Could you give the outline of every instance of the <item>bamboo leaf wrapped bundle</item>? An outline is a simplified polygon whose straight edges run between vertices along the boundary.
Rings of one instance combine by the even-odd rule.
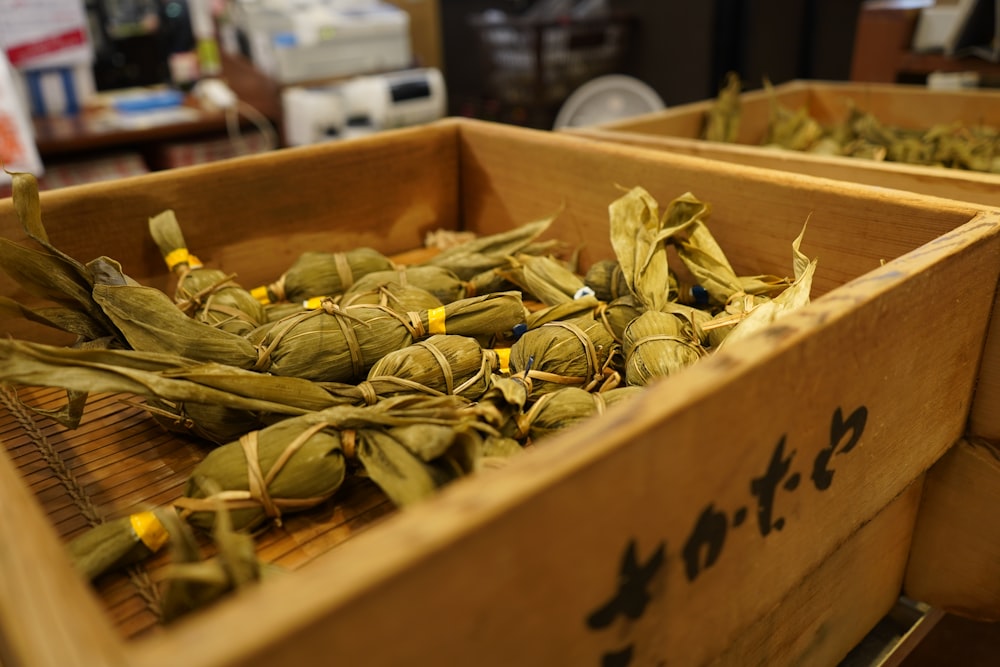
[[[625,355],[625,378],[629,385],[645,386],[657,379],[671,374],[693,363],[708,353],[701,346],[690,322],[673,314],[656,311],[646,311],[627,326],[623,336]]]
[[[315,297],[330,297],[339,295],[353,286],[358,279],[369,273],[394,269],[394,264],[391,259],[374,249],[363,247],[341,252],[304,252],[276,282],[255,288],[250,291],[259,302],[266,305],[288,301],[298,302]]]
[[[197,540],[191,530],[174,514],[168,515],[165,522],[171,535],[171,563],[166,571],[162,597],[162,615],[164,623],[170,623],[195,610],[205,607],[226,596],[237,592],[279,571],[277,567],[261,564],[257,557],[252,536],[234,530],[226,512],[222,507],[212,530],[215,555],[202,560]]]
[[[618,346],[602,323],[590,317],[581,317],[570,320],[551,322],[525,333],[512,345],[509,362],[511,375],[529,379],[532,387],[531,396],[537,396],[567,386],[575,386],[589,391],[611,388],[619,382],[620,376],[614,368]]]
[[[448,333],[473,337],[498,335],[505,336],[516,326],[524,323],[525,311],[517,292],[504,292],[459,300],[428,311],[401,314],[381,306],[352,306],[345,309],[326,301],[323,309],[290,317],[261,327],[248,338],[262,350],[260,369],[277,374],[331,382],[358,382],[365,378],[374,363],[389,353],[407,346],[430,335]]]
[[[617,344],[621,345],[624,331],[626,326],[643,312],[643,308],[632,295],[626,295],[606,304],[602,304],[595,313],[595,319],[600,321]]]
[[[587,271],[584,280],[585,284],[593,290],[595,296],[601,301],[610,302],[624,296],[631,295],[620,261],[607,259],[594,262]]]
[[[571,319],[597,313],[601,307],[601,303],[594,295],[584,294],[577,298],[546,307],[530,313],[527,317],[526,322],[528,329],[534,329],[550,322]]]
[[[138,407],[143,409],[158,423],[169,432],[195,436],[203,440],[217,444],[223,444],[239,438],[245,433],[263,428],[270,423],[287,415],[278,416],[232,408],[224,405],[200,403],[173,403],[155,399],[150,399]]]
[[[396,427],[385,430],[367,430],[359,432],[356,442],[356,456],[363,466],[367,474],[397,506],[405,506],[431,496],[439,489],[452,481],[475,471],[482,449],[482,438],[470,425],[457,422],[452,424],[415,424]]]
[[[709,141],[735,143],[738,137],[741,113],[741,102],[740,98],[741,84],[738,74],[734,72],[727,72],[725,83],[706,115],[702,138]]]
[[[521,251],[528,246],[552,224],[554,216],[533,222],[527,223],[499,233],[485,236],[445,249],[422,264],[447,269],[463,280],[470,280],[475,276],[504,264],[507,258]]]
[[[503,440],[514,440],[518,436],[520,427],[518,420],[529,400],[530,386],[529,381],[523,378],[506,376],[497,378],[490,389],[473,405],[468,408],[478,419],[496,431],[497,437]],[[486,447],[496,445],[501,453],[505,451],[509,452],[509,443],[491,441],[488,437]],[[483,453],[488,456],[494,454]]]
[[[344,295],[338,303],[343,307],[358,305],[378,305],[387,307],[399,313],[430,310],[443,306],[442,301],[432,293],[418,286],[407,284],[390,282],[364,291],[353,291]]]
[[[324,502],[336,492],[348,472],[348,459],[358,459],[372,479],[381,486],[395,503],[406,504],[473,468],[479,441],[473,418],[459,410],[462,401],[455,397],[405,397],[389,398],[367,408],[339,407],[286,419],[213,450],[194,470],[182,498],[174,502],[190,525],[207,529],[221,506],[230,513],[235,530],[252,528],[269,519],[279,521],[284,513],[302,511]],[[214,484],[220,491],[205,491]]]
[[[460,278],[450,270],[442,267],[415,265],[392,270],[383,270],[370,273],[358,279],[351,288],[344,291],[344,299],[349,300],[359,293],[367,292],[391,285],[415,286],[429,292],[443,303],[447,303],[476,295],[475,287],[471,283]]]
[[[144,560],[161,549],[168,541],[168,534],[161,520],[161,513],[154,511],[143,511],[101,523],[88,529],[71,540],[67,546],[71,558],[77,570],[88,580],[93,580],[104,574]]]
[[[743,320],[757,307],[770,301],[770,296],[735,295],[726,305],[725,309],[714,316],[707,325],[703,325],[703,329],[707,331],[708,345],[714,349],[719,347],[725,339],[734,329]]]
[[[332,496],[344,480],[347,470],[340,432],[330,428],[323,411],[285,419],[263,429],[247,433],[238,440],[213,449],[195,468],[184,491],[184,497],[173,502],[189,524],[209,530],[220,507],[228,510],[235,530],[251,529],[269,518],[278,520],[283,513],[299,511],[318,505]],[[214,494],[206,490],[214,484],[221,490]]]
[[[475,339],[453,334],[438,334],[388,354],[375,363],[369,371],[367,382],[384,384],[377,392],[380,397],[416,391],[459,396],[471,401],[478,399],[492,386],[493,376],[499,372],[500,362],[498,352],[488,349],[483,349]],[[394,385],[399,387],[395,390],[389,390]]]
[[[579,423],[593,416],[603,414],[610,406],[634,396],[644,388],[624,386],[601,392],[589,392],[576,387],[567,387],[542,395],[518,421],[519,430],[518,437],[535,443],[559,431]]]
[[[512,259],[509,266],[498,271],[502,276],[545,305],[551,306],[572,301],[577,296],[589,292],[582,277],[576,274],[560,261],[550,256],[518,255]]]
[[[253,295],[235,282],[233,277],[218,270],[205,268],[198,259],[189,253],[186,242],[174,211],[168,209],[149,219],[149,230],[168,267],[176,277],[174,299],[181,310],[189,316],[232,333],[244,335],[266,321],[263,307]]]

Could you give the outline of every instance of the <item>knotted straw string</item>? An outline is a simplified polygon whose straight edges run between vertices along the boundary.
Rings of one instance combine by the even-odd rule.
[[[333,254],[334,263],[338,277],[341,283],[341,292],[348,290],[354,283],[353,271],[348,260],[347,254],[342,252],[338,252]]]
[[[341,448],[345,458],[349,460],[356,460],[357,456],[357,432],[353,429],[346,429],[341,432]]]
[[[278,321],[268,334],[271,339],[267,346],[257,346],[257,361],[251,370],[262,372],[268,371],[272,364],[271,355],[274,350],[282,341],[285,336],[296,326],[306,319],[320,315],[325,311],[318,309],[317,310],[297,312]]]
[[[184,312],[189,314],[204,306],[206,298],[224,289],[229,288],[243,289],[235,280],[236,274],[225,275],[214,283],[207,286],[196,292],[189,291],[184,285],[186,279],[196,267],[192,267],[186,263],[178,265],[178,294],[181,298],[177,302],[178,307]]]
[[[451,365],[443,353],[434,345],[426,341],[422,341],[416,344],[429,352],[438,366],[441,372],[445,387],[445,393],[450,395],[455,393],[454,386],[454,378]]]
[[[362,378],[364,374],[364,360],[359,340],[354,329],[346,312],[341,309],[332,299],[324,299],[321,304],[322,312],[333,316],[341,332],[349,352],[352,366],[352,378]]]
[[[704,356],[708,353],[701,345],[689,339],[673,335],[659,334],[655,334],[640,338],[631,344],[631,349],[630,356],[635,354],[638,348],[648,343],[658,341],[675,342],[696,352],[699,356]]]
[[[281,510],[294,509],[305,509],[316,505],[326,500],[328,496],[318,496],[303,498],[275,498],[270,495],[269,488],[277,476],[295,453],[305,445],[311,437],[329,426],[325,421],[313,425],[301,433],[288,444],[265,476],[260,466],[259,453],[259,431],[253,431],[242,436],[239,441],[247,464],[248,490],[224,490],[203,498],[182,497],[174,501],[174,505],[182,509],[181,516],[185,518],[196,512],[202,511],[206,512],[217,511],[220,504],[231,510],[263,508],[266,516],[274,520],[275,524],[281,526]]]

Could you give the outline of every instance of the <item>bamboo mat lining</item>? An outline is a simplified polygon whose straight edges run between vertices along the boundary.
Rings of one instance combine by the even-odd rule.
[[[166,505],[181,495],[191,470],[209,450],[208,444],[169,432],[140,408],[126,403],[132,396],[103,395],[90,397],[79,429],[69,431],[50,419],[15,404],[12,410],[0,401],[0,435],[15,466],[40,503],[60,537],[67,541],[87,529],[95,520],[108,519],[140,509]],[[365,478],[350,477],[332,500],[310,511],[285,517],[283,525],[262,530],[255,539],[260,560],[293,571],[394,511],[382,492]],[[168,548],[127,573],[107,575],[94,584],[111,620],[125,639],[158,631],[158,595],[170,557]],[[66,392],[59,388],[20,387],[16,394],[22,402],[44,410],[57,409],[66,403]],[[204,553],[209,556],[212,548],[206,543]]]

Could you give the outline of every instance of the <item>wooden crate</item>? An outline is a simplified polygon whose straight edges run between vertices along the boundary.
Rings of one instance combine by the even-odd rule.
[[[355,665],[836,664],[894,604],[901,589],[925,472],[964,434],[1000,268],[1000,213],[976,205],[467,120],[450,120],[345,143],[299,148],[42,194],[42,211],[52,242],[79,259],[115,256],[136,280],[166,289],[169,278],[145,228],[147,217],[172,206],[202,261],[235,272],[246,285],[271,281],[303,250],[374,246],[392,254],[419,246],[426,232],[440,227],[488,233],[559,211],[552,235],[581,246],[583,265],[611,256],[606,209],[625,186],[642,185],[663,203],[687,190],[712,204],[711,229],[741,274],[789,273],[791,240],[810,219],[802,251],[819,258],[812,304],[753,337],[703,360],[581,428],[570,429],[500,470],[460,481],[407,511],[394,511],[362,484],[262,541],[266,555],[297,570],[165,628],[134,629],[142,601],[121,592],[159,580],[152,563],[146,582],[113,577],[94,591],[74,574],[62,550],[75,510],[37,471],[46,466],[17,448],[41,440],[76,476],[79,488],[109,514],[130,510],[134,494],[168,498],[191,464],[193,444],[156,432],[135,409],[97,402],[91,427],[68,433],[16,408],[0,412],[0,509],[0,662],[6,665],[185,665],[206,667],[337,663]],[[0,236],[21,239],[10,200],[0,201]],[[135,463],[134,474],[104,479],[100,471],[114,457]],[[4,319],[4,333],[38,338],[42,331]],[[22,389],[24,397],[52,401],[44,390]],[[0,294],[30,300],[7,281]]]
[[[755,166],[904,190],[996,206],[1000,204],[1000,175],[846,157],[815,155],[796,151],[771,149],[760,146],[768,124],[770,99],[765,90],[757,89],[741,95],[741,125],[736,144],[700,140],[705,114],[715,100],[700,101],[593,127],[565,130],[575,134]],[[776,99],[791,109],[805,108],[811,116],[825,126],[846,118],[850,102],[886,124],[925,130],[935,124],[959,121],[969,125],[980,124],[1000,128],[1000,92],[983,90],[965,91],[933,91],[919,85],[804,81],[793,81],[775,86]]]

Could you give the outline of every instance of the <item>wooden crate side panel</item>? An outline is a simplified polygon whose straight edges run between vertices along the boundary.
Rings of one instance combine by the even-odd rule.
[[[582,142],[558,133],[513,133],[507,128],[478,124],[463,125],[461,147],[464,219],[486,232],[545,215],[562,206],[552,234],[580,247],[583,266],[611,255],[607,206],[633,186],[643,186],[658,200],[662,210],[674,198],[689,190],[712,207],[707,224],[739,274],[791,274],[791,242],[809,222],[801,250],[819,261],[813,287],[815,295],[823,294],[929,241],[971,219],[979,210],[976,206],[893,191],[880,191],[847,183],[803,178],[796,174],[768,171],[607,143]]]
[[[917,192],[930,195],[1000,207],[1000,175],[896,163],[884,163],[846,157],[815,155],[802,152],[766,150],[759,145],[767,127],[769,100],[762,89],[743,93],[740,134],[736,145],[699,140],[702,118],[712,102],[699,102],[591,128],[577,128],[566,131],[574,134],[759,167],[778,169],[809,175]],[[921,86],[827,82],[790,82],[775,87],[776,99],[790,109],[806,108],[820,123],[830,124],[842,121],[849,110],[849,100],[861,109],[871,112],[884,123],[925,129],[935,124],[961,121],[969,125],[982,124],[1000,128],[1000,93],[989,91],[930,91]]]
[[[136,665],[155,664],[166,655],[191,666],[291,664],[333,655],[346,664],[389,665],[418,663],[430,656],[439,665],[586,664],[630,656],[635,664],[705,664],[758,631],[753,624],[774,611],[848,539],[901,494],[956,440],[963,426],[993,290],[982,282],[979,260],[1000,244],[997,219],[986,216],[792,314],[770,330],[668,379],[586,427],[569,431],[496,473],[461,482],[327,554],[296,575],[273,583],[132,647]],[[935,315],[955,326],[944,340],[927,323],[920,303],[942,283],[955,298],[942,300]],[[882,563],[857,559],[841,577],[863,581],[888,575]],[[858,591],[868,618],[885,610],[885,590]],[[219,642],[258,621],[266,608],[269,620],[243,642]],[[797,617],[836,605],[824,597],[787,611]],[[801,622],[774,618],[775,633],[795,632]],[[844,653],[864,634],[838,636]],[[853,573],[872,566],[879,575]]]
[[[100,667],[125,664],[125,650],[116,633],[87,584],[72,567],[63,545],[49,526],[34,497],[17,474],[4,446],[0,443],[0,597],[0,663],[9,667],[29,666],[36,667]]]
[[[955,91],[928,90],[925,86],[822,82],[817,82],[809,85],[817,120],[825,123],[838,122],[845,118],[852,102],[859,110],[871,113],[884,124],[914,129],[927,129],[936,124],[949,124],[959,121],[968,125],[982,124],[994,127],[1000,126],[1000,93],[987,90]]]
[[[962,439],[929,471],[914,533],[912,550],[905,580],[905,589],[910,596],[952,613],[982,620],[1000,621],[1000,513],[1000,449],[994,444],[979,439]]]
[[[977,381],[969,420],[968,433],[971,437],[982,438],[994,441],[1000,441],[1000,286],[998,286],[998,302],[994,304],[990,326],[985,340],[983,365]]]
[[[910,546],[913,527],[920,501],[923,478],[921,477],[841,545],[768,613],[759,619],[712,664],[717,665],[836,665],[845,658],[844,648],[853,646],[890,611],[898,599]],[[815,604],[817,600],[837,601],[827,606]],[[872,565],[868,567],[857,567],[858,562]]]
[[[373,138],[339,144],[286,149],[263,155],[162,172],[111,182],[43,192],[42,215],[53,244],[82,262],[105,255],[121,260],[127,273],[144,284],[167,290],[171,283],[163,261],[148,232],[148,218],[170,207],[175,210],[190,250],[208,266],[237,273],[237,281],[249,288],[275,280],[302,252],[312,250],[335,251],[370,245],[390,254],[422,245],[425,233],[437,227],[455,228],[459,224],[456,131],[452,125],[444,124],[381,134]],[[16,240],[24,237],[9,199],[0,201],[0,236]],[[36,301],[25,294],[4,274],[0,274],[0,295],[32,303]],[[17,322],[3,321],[3,333],[22,334],[27,330]],[[31,327],[33,335],[45,329]]]
[[[586,128],[571,130],[572,134],[598,140],[650,148],[754,167],[777,170],[852,183],[910,191],[925,195],[978,203],[987,206],[1000,207],[1000,176],[970,171],[940,169],[907,164],[870,161],[854,158],[821,155],[737,144],[729,144],[678,137]]]

